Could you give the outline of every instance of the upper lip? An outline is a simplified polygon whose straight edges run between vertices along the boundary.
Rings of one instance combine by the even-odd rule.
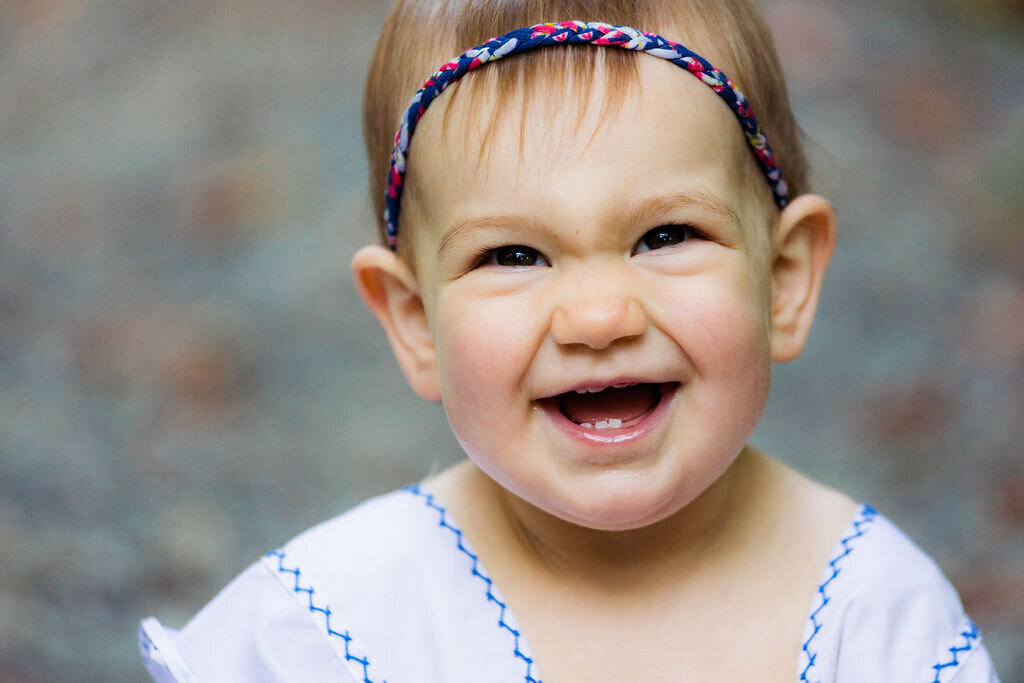
[[[550,399],[566,393],[575,392],[578,390],[602,390],[610,387],[635,385],[640,384],[661,384],[672,380],[654,379],[648,377],[628,376],[621,376],[607,379],[589,379],[583,380],[567,385],[563,389],[557,390],[551,393],[547,393],[539,400]]]

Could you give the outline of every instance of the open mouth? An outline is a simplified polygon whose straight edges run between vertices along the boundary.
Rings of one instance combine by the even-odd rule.
[[[618,385],[591,389],[581,389],[560,394],[545,400],[553,404],[565,418],[584,429],[599,431],[626,429],[636,426],[652,414],[664,398],[679,383],[642,383]]]

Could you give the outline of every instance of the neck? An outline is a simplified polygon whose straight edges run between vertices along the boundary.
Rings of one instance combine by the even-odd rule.
[[[747,495],[755,469],[756,455],[745,450],[730,467],[707,491],[672,515],[654,524],[628,531],[605,531],[586,528],[567,522],[532,505],[503,489],[474,467],[473,472],[487,499],[498,502],[490,517],[490,538],[514,547],[514,555],[526,570],[556,579],[572,576],[574,580],[600,585],[607,590],[626,581],[635,586],[640,579],[653,589],[663,580],[678,580],[680,572],[689,573],[698,567],[707,568],[709,562],[735,548],[744,525],[734,523],[745,517]],[[502,530],[496,535],[494,524]]]

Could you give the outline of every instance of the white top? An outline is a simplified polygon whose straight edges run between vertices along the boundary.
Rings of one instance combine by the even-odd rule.
[[[506,603],[452,518],[433,495],[415,485],[369,501],[300,535],[280,550],[270,552],[236,578],[180,631],[164,627],[152,616],[142,622],[139,644],[149,672],[158,683],[177,681],[333,681],[347,683],[539,683],[541,675]],[[813,600],[800,653],[794,653],[794,681],[817,683],[993,683],[999,682],[977,628],[964,613],[956,592],[931,560],[890,522],[868,506],[860,506],[835,548]]]

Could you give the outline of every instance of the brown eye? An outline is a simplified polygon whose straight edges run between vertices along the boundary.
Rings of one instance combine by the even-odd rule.
[[[509,245],[492,250],[486,262],[495,265],[507,267],[545,266],[550,265],[537,250],[523,245]]]
[[[694,230],[690,226],[680,225],[664,225],[651,230],[644,234],[637,246],[634,253],[638,253],[662,248],[679,244],[694,236]]]

